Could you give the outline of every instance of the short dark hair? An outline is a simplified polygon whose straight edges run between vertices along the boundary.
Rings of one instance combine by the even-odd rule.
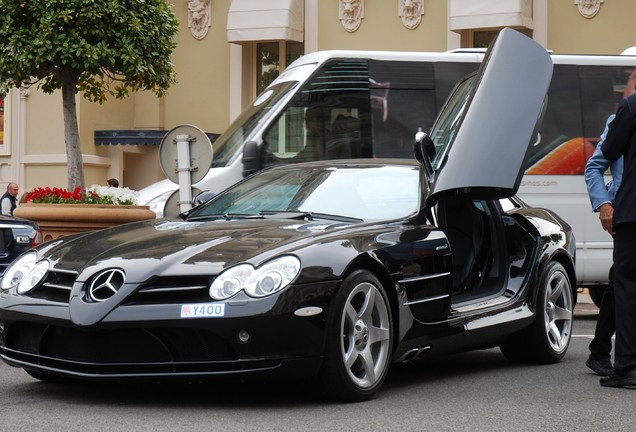
[[[112,187],[119,187],[119,181],[117,179],[113,178],[107,180],[108,185]]]

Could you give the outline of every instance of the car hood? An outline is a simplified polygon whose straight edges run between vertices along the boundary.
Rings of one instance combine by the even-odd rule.
[[[79,276],[77,281],[82,282],[99,270],[108,267],[119,267],[125,269],[127,282],[136,283],[144,281],[149,275],[218,274],[224,269],[240,262],[251,262],[256,265],[265,260],[284,251],[293,251],[297,246],[293,243],[310,236],[315,243],[316,238],[351,225],[342,222],[326,221],[301,221],[288,219],[189,221],[163,219],[133,223],[114,228],[61,238],[46,244],[39,248],[42,257],[47,258],[57,269],[78,272]]]
[[[489,50],[475,79],[476,84],[467,98],[450,98],[440,113],[431,133],[431,137],[439,136],[446,138],[434,144],[437,150],[435,171],[429,178],[429,187],[425,189],[424,202],[441,193],[459,191],[476,199],[499,199],[513,196],[519,188],[531,146],[536,139],[540,125],[552,74],[552,63],[549,53],[533,40],[512,29],[503,29]],[[453,135],[443,129],[449,128],[447,118],[457,118]]]

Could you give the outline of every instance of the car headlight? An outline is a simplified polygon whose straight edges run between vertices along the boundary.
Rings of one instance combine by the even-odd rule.
[[[210,295],[213,299],[220,300],[226,299],[243,290],[251,297],[264,297],[276,293],[290,284],[300,271],[300,261],[297,257],[291,256],[283,256],[270,261],[255,269],[251,264],[241,264],[233,267],[220,274],[214,281],[211,286],[209,291]]]
[[[17,259],[5,272],[0,283],[0,289],[7,290],[17,286],[18,293],[22,294],[27,292],[37,285],[45,276],[49,268],[49,262],[45,260],[37,262],[37,254],[34,252],[27,252]]]

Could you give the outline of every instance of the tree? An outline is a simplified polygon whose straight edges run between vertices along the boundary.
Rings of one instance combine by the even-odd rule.
[[[61,89],[62,97],[69,191],[85,185],[76,108],[76,94],[80,93],[89,101],[103,103],[108,97],[125,98],[131,91],[150,90],[160,98],[177,79],[171,59],[176,43],[175,39],[178,29],[178,22],[167,0],[0,0],[0,85],[4,94],[12,87],[28,87],[35,85],[44,92],[49,94]]]

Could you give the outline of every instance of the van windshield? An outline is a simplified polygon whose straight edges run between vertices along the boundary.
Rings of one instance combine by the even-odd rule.
[[[229,127],[213,144],[213,160],[211,164],[211,168],[225,166],[238,154],[241,147],[249,138],[254,130],[267,118],[270,113],[275,111],[275,107],[284,99],[286,95],[290,94],[299,83],[295,81],[290,81],[271,86],[264,91],[252,104],[252,105],[241,113]]]

